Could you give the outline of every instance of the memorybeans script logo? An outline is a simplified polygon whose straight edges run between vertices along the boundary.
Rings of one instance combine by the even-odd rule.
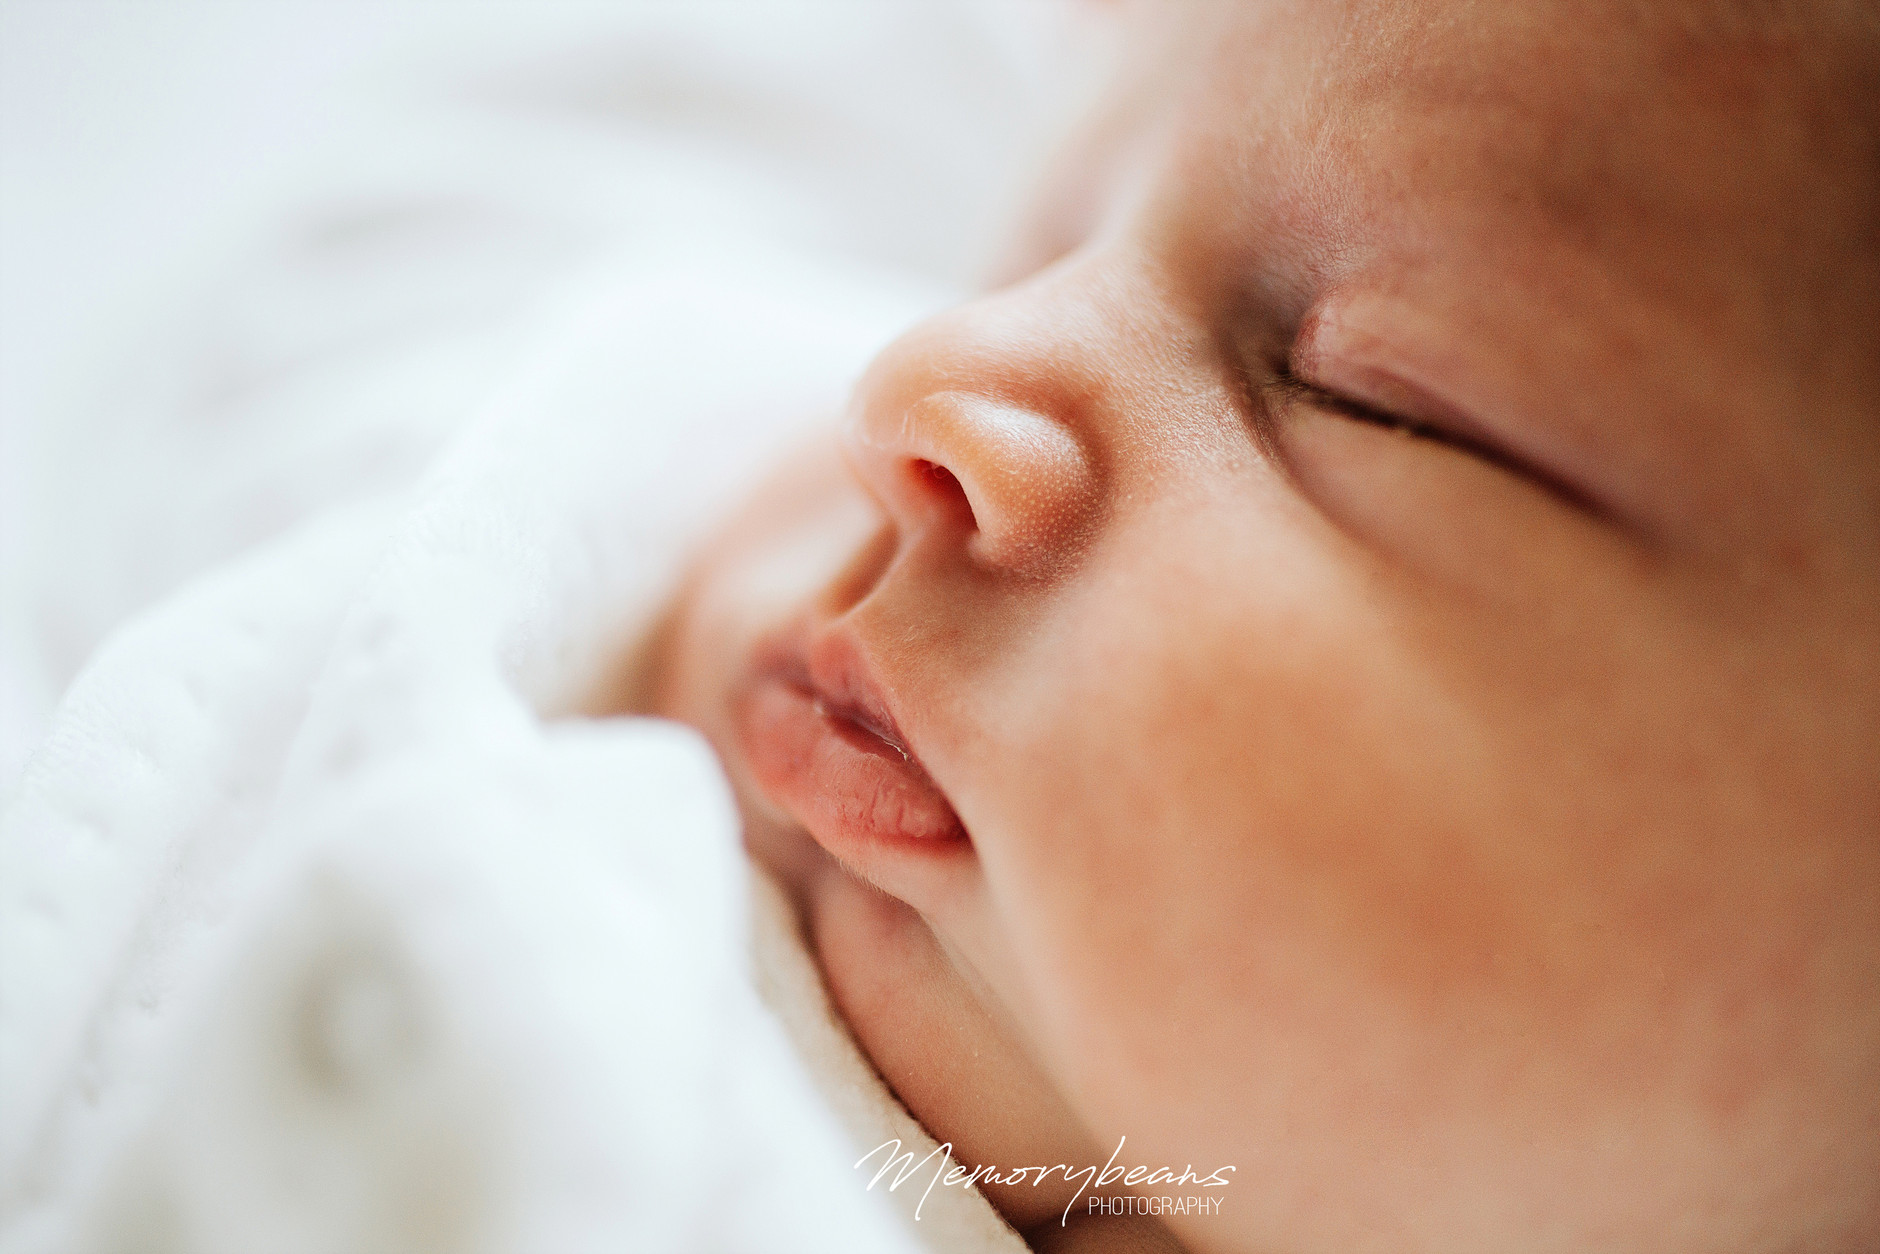
[[[1031,1184],[1034,1188],[1056,1175],[1079,1186],[1060,1218],[1061,1227],[1081,1199],[1086,1199],[1086,1209],[1092,1214],[1219,1214],[1221,1198],[1204,1194],[1181,1196],[1099,1196],[1094,1192],[1118,1183],[1135,1190],[1156,1187],[1222,1189],[1231,1182],[1222,1175],[1237,1170],[1233,1165],[1223,1166],[1205,1176],[1197,1175],[1190,1163],[1179,1173],[1168,1167],[1116,1165],[1127,1139],[1123,1136],[1104,1167],[1075,1168],[1065,1164],[1004,1168],[989,1164],[971,1168],[951,1161],[951,1143],[939,1145],[917,1161],[897,1137],[884,1142],[856,1161],[857,1170],[880,1156],[879,1168],[867,1186],[870,1190],[893,1172],[888,1189],[893,1192],[939,1155],[914,1214],[917,1221],[934,1186],[967,1188],[979,1182],[1006,1185]]]

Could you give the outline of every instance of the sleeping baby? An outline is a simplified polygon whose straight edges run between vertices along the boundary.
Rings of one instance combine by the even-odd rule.
[[[1444,6],[1431,0],[1111,0],[1128,55],[1049,173],[992,291],[870,353],[932,301],[810,230],[835,221],[920,233],[866,196],[825,220],[805,135],[943,206],[954,153],[998,146],[977,121],[935,146],[919,117],[1003,118],[989,39],[1027,6],[837,6],[846,38],[770,39],[809,8],[750,6],[737,30],[581,42],[509,77],[466,64],[395,163],[319,187],[227,318],[148,344],[150,363],[62,436],[70,464],[35,460],[33,621],[83,668],[0,810],[0,1246],[17,1251],[1006,1250],[1021,1236],[1037,1250],[1827,1252],[1880,1250],[1880,20],[1870,0],[1590,0]],[[860,372],[844,422],[801,446],[702,544],[697,529],[796,411],[824,410]],[[875,48],[890,71],[791,89],[792,49],[852,68]],[[747,883],[738,833],[787,896]]]
[[[1862,3],[1135,4],[1125,72],[1062,160],[998,290],[908,332],[866,371],[838,437],[807,448],[702,549],[653,651],[649,710],[697,725],[724,759],[753,853],[787,886],[837,1008],[895,1095],[979,1180],[994,1206],[1039,1249],[1853,1251],[1880,1246],[1880,161],[1880,20]],[[1097,1163],[1234,1172],[1207,1214],[1117,1214],[1067,1173],[1005,1169]]]

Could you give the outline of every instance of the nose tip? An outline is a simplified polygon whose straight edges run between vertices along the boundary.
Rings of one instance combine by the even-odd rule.
[[[982,566],[1029,577],[1049,575],[1073,552],[1088,532],[1097,491],[1089,454],[1063,419],[1026,405],[976,391],[947,389],[920,392],[907,400],[900,389],[863,386],[852,406],[846,441],[851,462],[900,527],[912,537],[942,526],[959,532],[968,555]]]

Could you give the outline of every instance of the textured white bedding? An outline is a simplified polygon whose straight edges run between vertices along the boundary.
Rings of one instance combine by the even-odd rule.
[[[911,1222],[925,1176],[888,1198],[850,1164],[889,1136],[921,1139],[836,1026],[778,901],[750,876],[717,766],[692,734],[662,723],[581,716],[633,643],[700,522],[800,424],[828,415],[875,346],[952,294],[1052,88],[1043,7],[820,5],[840,18],[804,37],[805,6],[654,6],[555,46],[469,43],[412,71],[424,88],[289,191],[242,260],[111,369],[117,382],[32,431],[26,554],[9,574],[15,672],[49,693],[84,666],[51,719],[26,710],[39,745],[0,813],[0,1241],[5,1250],[1012,1249],[1017,1241],[974,1193],[937,1188]],[[941,189],[933,221],[893,221],[924,189]],[[896,181],[893,162],[941,166]]]

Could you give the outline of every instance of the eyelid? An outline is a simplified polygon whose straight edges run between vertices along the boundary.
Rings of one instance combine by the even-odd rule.
[[[1281,365],[1268,385],[1268,394],[1282,400],[1300,401],[1379,426],[1414,434],[1441,438],[1440,433],[1432,426],[1351,398],[1299,377],[1289,365]]]
[[[1270,398],[1282,402],[1302,403],[1391,431],[1445,445],[1534,484],[1567,505],[1601,520],[1619,522],[1610,509],[1585,491],[1551,471],[1458,428],[1464,424],[1448,424],[1392,411],[1328,388],[1300,376],[1289,362],[1276,367],[1266,389]]]

